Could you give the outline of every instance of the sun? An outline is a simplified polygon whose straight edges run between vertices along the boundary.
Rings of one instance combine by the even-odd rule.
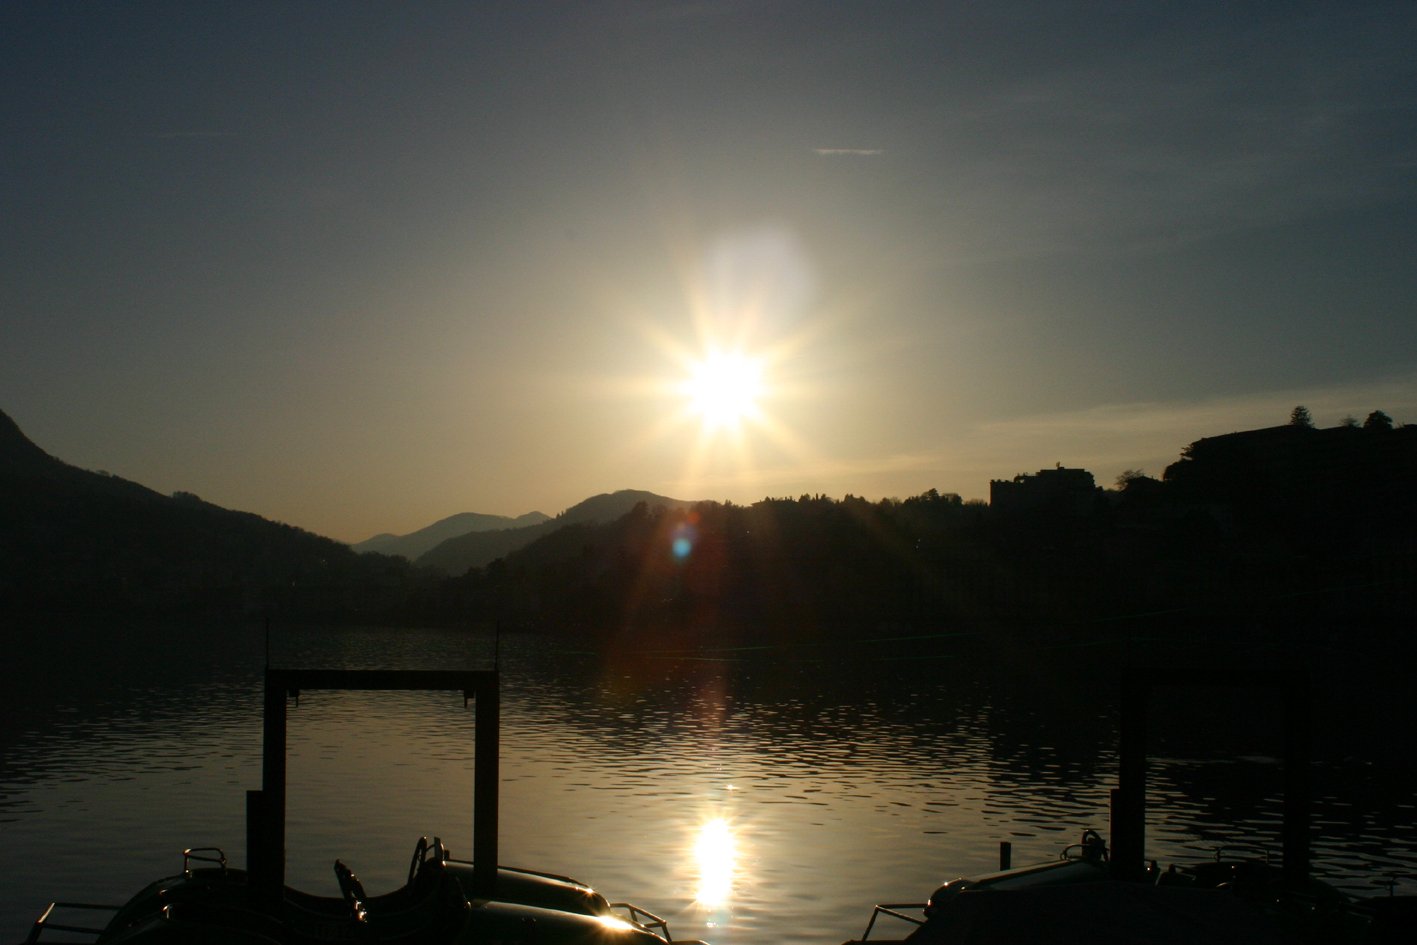
[[[706,432],[722,429],[736,429],[742,421],[760,417],[758,402],[764,391],[763,361],[743,353],[713,351],[692,365],[689,377],[683,382],[682,391],[688,399],[691,411],[699,417]]]

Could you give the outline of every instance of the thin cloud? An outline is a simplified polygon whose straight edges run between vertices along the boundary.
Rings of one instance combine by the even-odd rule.
[[[161,140],[192,139],[217,139],[238,137],[235,132],[212,131],[194,130],[196,131],[171,131],[154,133],[150,136]]]
[[[879,148],[819,148],[812,149],[818,156],[830,157],[839,156],[866,157],[879,156],[885,154],[885,149]]]
[[[981,426],[981,433],[1012,434],[1024,439],[1050,432],[1054,435],[1079,436],[1090,435],[1133,436],[1153,432],[1200,430],[1199,437],[1287,423],[1291,409],[1300,403],[1308,407],[1320,426],[1338,425],[1349,414],[1361,420],[1372,409],[1383,409],[1400,421],[1417,422],[1417,375],[1364,383],[1262,392],[1245,397],[1189,402],[1147,402],[1099,406],[1071,412],[1014,419]]]

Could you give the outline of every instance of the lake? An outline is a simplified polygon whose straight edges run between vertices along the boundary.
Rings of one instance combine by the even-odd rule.
[[[1015,864],[1054,858],[1088,826],[1107,833],[1109,791],[1117,777],[1115,682],[1080,659],[993,661],[885,635],[856,645],[735,649],[582,651],[572,641],[452,630],[276,629],[270,643],[272,664],[348,668],[483,669],[497,656],[502,671],[501,856],[503,863],[576,876],[617,900],[631,900],[668,918],[675,935],[722,943],[781,941],[835,943],[860,934],[874,902],[921,900],[941,881],[996,866],[1000,841],[1012,842]],[[119,903],[151,879],[179,872],[183,847],[220,846],[235,865],[245,865],[244,791],[260,786],[260,693],[266,643],[259,626],[50,624],[15,628],[5,669],[0,771],[0,940],[21,940],[41,907],[54,898]],[[402,885],[417,837],[440,835],[456,856],[470,856],[473,707],[453,693],[308,693],[290,712],[287,882],[312,893],[337,896],[333,859],[350,863],[372,895]],[[1280,849],[1281,779],[1277,712],[1263,699],[1239,694],[1165,701],[1156,711],[1149,775],[1148,857],[1208,856],[1217,846]],[[1391,878],[1400,893],[1417,893],[1417,804],[1410,747],[1346,736],[1341,725],[1317,754],[1312,832],[1314,872],[1356,894],[1374,894]],[[1381,723],[1349,703],[1353,731]]]

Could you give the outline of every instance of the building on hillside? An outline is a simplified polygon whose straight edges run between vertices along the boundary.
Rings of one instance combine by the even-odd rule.
[[[1035,475],[1021,474],[1010,480],[992,480],[990,484],[990,507],[1005,513],[1048,513],[1078,516],[1091,514],[1101,493],[1091,473],[1084,469],[1065,468],[1058,464],[1055,468],[1039,470]]]

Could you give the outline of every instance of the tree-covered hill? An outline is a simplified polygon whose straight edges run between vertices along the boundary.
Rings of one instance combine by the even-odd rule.
[[[1099,490],[1084,470],[1049,470],[1000,484],[1011,502],[994,507],[931,491],[904,499],[768,498],[751,505],[679,501],[633,490],[596,496],[535,527],[476,533],[439,546],[450,555],[442,570],[370,553],[249,514],[218,508],[188,494],[165,496],[119,478],[77,469],[43,453],[0,413],[0,606],[7,610],[116,612],[140,614],[271,613],[297,620],[505,625],[610,642],[727,646],[887,637],[928,641],[978,635],[997,645],[1077,645],[1178,635],[1187,639],[1292,641],[1377,640],[1371,652],[1387,652],[1414,615],[1417,578],[1417,428],[1395,425],[1377,411],[1368,422],[1319,431],[1304,423],[1204,438],[1189,445],[1159,479],[1129,472],[1113,490]]]
[[[1322,430],[1286,427],[1199,440],[1159,480],[1137,474],[1085,501],[1014,514],[932,491],[901,501],[805,496],[740,506],[707,502],[684,508],[639,507],[612,523],[564,527],[450,583],[444,591],[459,609],[522,625],[622,638],[722,645],[888,633],[991,633],[1011,639],[1060,644],[1165,634],[1233,638],[1237,626],[1259,639],[1379,634],[1411,619],[1417,586],[1417,509],[1411,484],[1417,480],[1417,428],[1374,424]]]
[[[149,615],[183,613],[273,613],[307,619],[382,619],[412,579],[407,561],[375,555],[360,556],[344,544],[251,514],[219,508],[185,492],[166,496],[118,477],[82,470],[53,458],[27,439],[11,418],[0,412],[0,608],[5,611],[94,612]]]

